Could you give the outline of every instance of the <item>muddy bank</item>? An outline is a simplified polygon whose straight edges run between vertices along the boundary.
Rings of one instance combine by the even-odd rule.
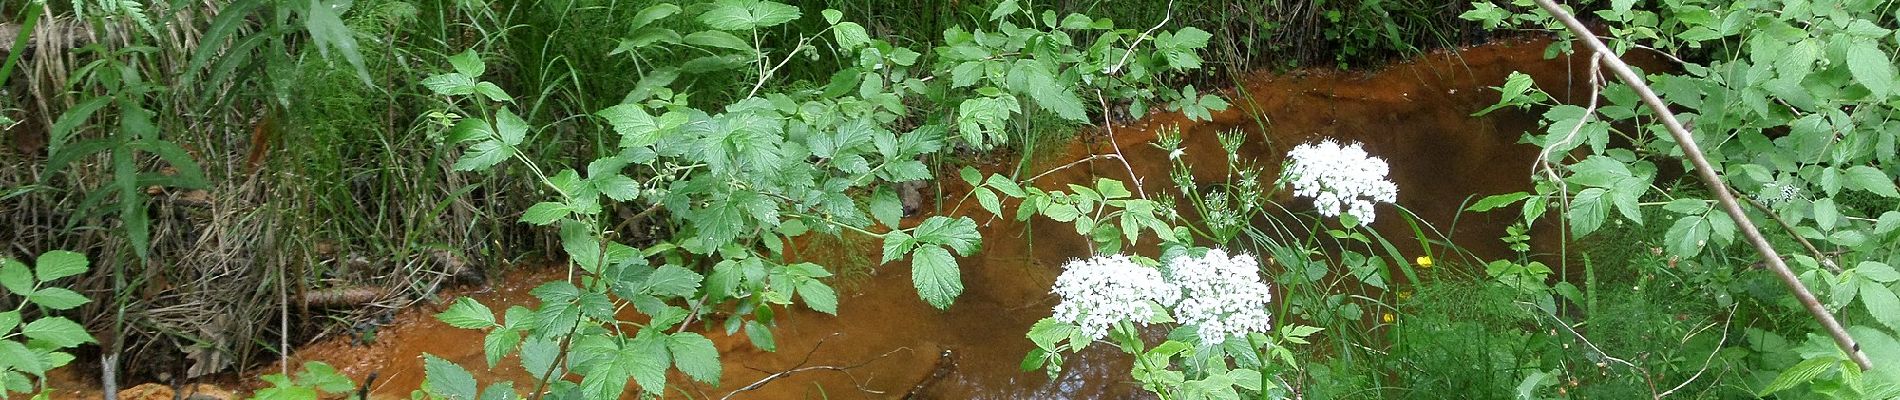
[[[1111,150],[1110,131],[1150,193],[1168,193],[1166,154],[1148,144],[1162,126],[1180,126],[1201,179],[1217,179],[1224,161],[1214,133],[1239,128],[1253,136],[1242,151],[1270,165],[1294,145],[1322,138],[1365,143],[1367,151],[1390,160],[1401,204],[1438,227],[1456,242],[1483,256],[1505,253],[1499,238],[1512,216],[1458,215],[1461,204],[1485,195],[1526,189],[1534,148],[1516,143],[1521,132],[1536,128],[1534,116],[1508,111],[1478,119],[1468,115],[1493,103],[1499,96],[1487,87],[1501,84],[1511,71],[1524,69],[1561,100],[1583,84],[1584,59],[1542,60],[1544,41],[1523,41],[1441,52],[1374,72],[1306,72],[1248,77],[1228,96],[1235,107],[1206,122],[1189,122],[1177,115],[1162,115],[1097,132],[1090,138],[1039,159],[1037,172]],[[904,264],[867,268],[843,267],[839,317],[802,310],[781,313],[777,353],[756,351],[742,338],[710,333],[721,349],[726,373],[720,388],[687,383],[669,398],[716,398],[766,379],[766,383],[732,398],[788,399],[799,398],[863,399],[916,398],[957,399],[1111,399],[1139,397],[1139,389],[1127,381],[1127,361],[1101,346],[1071,359],[1053,381],[1040,372],[1019,372],[1018,364],[1031,345],[1022,334],[1055,304],[1048,290],[1063,261],[1088,254],[1087,244],[1066,225],[1041,221],[1024,224],[974,215],[983,225],[984,248],[979,256],[960,260],[967,290],[950,310],[938,312],[917,298]],[[337,338],[298,350],[291,362],[325,360],[357,380],[377,370],[376,398],[403,398],[422,381],[420,354],[430,353],[473,367],[483,366],[480,332],[451,328],[429,317],[436,311],[424,307],[406,311],[369,346],[353,346],[350,338]],[[560,278],[565,270],[518,272],[495,282],[490,292],[469,294],[496,308],[533,302],[528,290],[544,280]],[[1128,181],[1128,173],[1117,160],[1095,160],[1045,176],[1033,184],[1046,188],[1091,181],[1097,176]],[[801,243],[800,255],[837,267],[875,256],[874,243]],[[495,370],[478,373],[480,379],[529,381],[510,358]],[[1410,238],[1409,228],[1399,218],[1381,218],[1375,227],[1395,238]],[[948,178],[943,199],[958,199],[966,188]],[[1417,244],[1395,239],[1404,252],[1417,253]],[[801,368],[805,370],[772,378],[778,372]]]

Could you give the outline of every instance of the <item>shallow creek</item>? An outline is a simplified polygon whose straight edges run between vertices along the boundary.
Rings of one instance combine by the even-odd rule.
[[[936,311],[916,297],[906,264],[868,267],[877,252],[873,244],[801,243],[802,257],[841,267],[839,316],[833,317],[800,308],[781,313],[777,353],[760,352],[742,338],[710,333],[721,350],[726,372],[720,387],[685,383],[668,398],[719,398],[780,371],[803,368],[731,398],[780,399],[817,398],[842,399],[1111,399],[1143,397],[1127,377],[1127,360],[1103,345],[1069,359],[1061,375],[1051,380],[1041,372],[1020,372],[1017,365],[1032,346],[1023,333],[1057,302],[1048,291],[1065,260],[1088,255],[1086,244],[1065,225],[1044,221],[1024,224],[989,217],[971,213],[983,226],[983,250],[979,256],[960,260],[967,290],[948,311]],[[1159,127],[1180,125],[1189,156],[1208,180],[1225,168],[1215,133],[1229,129],[1246,129],[1251,139],[1242,151],[1269,165],[1293,145],[1324,138],[1365,143],[1369,152],[1390,160],[1401,203],[1477,254],[1502,253],[1499,237],[1508,218],[1456,213],[1471,193],[1482,195],[1526,189],[1535,149],[1516,143],[1521,132],[1535,128],[1533,116],[1508,111],[1481,118],[1469,116],[1499,98],[1494,90],[1512,70],[1526,70],[1560,100],[1583,85],[1584,59],[1543,60],[1545,41],[1514,41],[1430,54],[1374,72],[1297,71],[1285,74],[1255,74],[1238,83],[1245,96],[1227,92],[1234,107],[1209,121],[1189,122],[1177,115],[1159,115],[1113,128],[1112,135],[1151,194],[1168,191],[1166,154],[1149,145]],[[349,338],[332,339],[299,349],[291,362],[326,361],[357,380],[376,370],[375,398],[404,398],[422,382],[421,353],[434,354],[476,369],[484,365],[480,332],[451,328],[430,317],[440,309],[425,306],[405,311],[368,346],[353,346]],[[466,293],[497,309],[534,302],[528,290],[544,281],[563,277],[565,269],[512,272],[481,293]],[[1090,181],[1096,176],[1127,180],[1128,171],[1117,160],[1097,159],[1044,176],[1032,184],[1049,189]],[[1097,128],[1068,148],[1039,157],[1037,173],[1097,154],[1112,153],[1109,130]],[[521,388],[532,382],[510,358],[497,369],[476,374],[481,381],[516,380]],[[1399,218],[1380,218],[1376,227],[1393,239],[1412,236]],[[965,187],[955,178],[942,181],[946,202],[961,198]],[[1401,244],[1402,251],[1417,253],[1417,244]],[[957,204],[941,204],[947,214],[959,208]],[[964,214],[977,209],[973,202],[960,208]],[[669,382],[689,382],[676,374]],[[1266,118],[1265,131],[1255,116]]]

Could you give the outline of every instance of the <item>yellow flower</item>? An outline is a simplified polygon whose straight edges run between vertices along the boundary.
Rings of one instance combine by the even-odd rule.
[[[1381,316],[1384,323],[1392,323],[1395,319],[1395,315],[1391,313],[1385,313]]]
[[[1429,268],[1433,265],[1433,261],[1431,257],[1427,256],[1420,256],[1415,259],[1416,263],[1420,266]]]
[[[1398,292],[1398,297],[1401,301],[1405,300],[1409,300],[1412,296],[1412,292],[1410,291],[1402,290]]]

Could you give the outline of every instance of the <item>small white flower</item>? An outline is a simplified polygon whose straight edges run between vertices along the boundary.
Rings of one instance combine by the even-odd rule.
[[[1386,179],[1389,169],[1387,162],[1380,158],[1370,156],[1358,142],[1343,146],[1329,139],[1319,142],[1299,145],[1288,153],[1289,164],[1281,179],[1290,185],[1296,196],[1311,198],[1320,214],[1329,217],[1337,217],[1342,214],[1354,216],[1362,225],[1370,224],[1375,218],[1374,207],[1377,203],[1391,203],[1396,201],[1397,185]]]
[[[1245,254],[1230,257],[1223,250],[1213,249],[1200,258],[1181,256],[1168,261],[1168,277],[1178,289],[1182,299],[1174,308],[1175,319],[1184,324],[1196,326],[1198,334],[1205,344],[1214,345],[1255,332],[1265,333],[1271,329],[1271,318],[1267,311],[1267,304],[1271,299],[1269,287],[1261,281],[1256,258]]]
[[[1139,265],[1127,256],[1115,255],[1074,260],[1064,265],[1064,271],[1057,279],[1053,290],[1062,300],[1054,309],[1053,318],[1076,325],[1092,338],[1099,339],[1105,336],[1109,328],[1124,320],[1145,325],[1159,314],[1156,308],[1172,304],[1179,296],[1178,289],[1163,280],[1159,270]]]

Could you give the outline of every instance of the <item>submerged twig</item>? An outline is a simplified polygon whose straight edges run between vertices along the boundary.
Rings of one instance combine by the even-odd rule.
[[[1551,0],[1534,0],[1538,5],[1559,20],[1594,52],[1604,55],[1603,62],[1625,83],[1631,87],[1642,100],[1659,118],[1695,167],[1696,174],[1713,193],[1725,212],[1735,221],[1742,234],[1803,306],[1829,334],[1843,352],[1863,370],[1872,370],[1873,366],[1856,342],[1832,314],[1806,287],[1781,258],[1778,253],[1743,212],[1733,194],[1703,155],[1691,134],[1643,80],[1575,17]]]

